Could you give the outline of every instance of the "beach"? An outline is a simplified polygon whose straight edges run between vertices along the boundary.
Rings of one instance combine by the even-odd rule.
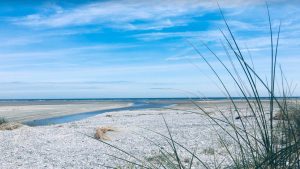
[[[220,132],[219,136],[215,132],[221,129],[213,123],[192,103],[185,102],[175,104],[162,108],[126,111],[111,112],[102,114],[78,121],[68,123],[53,125],[32,127],[26,126],[10,131],[0,131],[0,149],[1,153],[0,163],[3,168],[79,168],[107,168],[107,166],[126,168],[130,165],[121,160],[116,159],[114,156],[127,159],[136,160],[127,155],[93,138],[97,127],[110,127],[116,130],[107,133],[108,140],[106,142],[116,146],[135,156],[147,161],[152,160],[159,156],[160,148],[154,142],[168,150],[172,149],[165,138],[159,134],[169,135],[164,119],[164,117],[174,140],[183,145],[188,149],[195,152],[199,158],[207,163],[211,166],[215,165],[216,160],[226,166],[229,158],[225,148],[221,143],[218,136],[229,137],[224,133]],[[220,109],[231,118],[232,105],[227,101],[209,101],[196,103],[213,116],[221,118]],[[189,153],[179,148],[181,158],[187,163],[193,156]],[[247,108],[246,103],[241,101],[237,103],[246,118],[247,112]],[[204,168],[199,161],[195,161],[194,168]],[[228,142],[229,147],[234,146],[232,142]],[[247,117],[250,122],[253,118]],[[239,120],[235,120],[238,126]],[[238,115],[233,114],[234,118]],[[224,124],[224,127],[229,127]]]

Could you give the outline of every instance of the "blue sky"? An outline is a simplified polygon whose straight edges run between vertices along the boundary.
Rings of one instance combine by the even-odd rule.
[[[187,42],[187,40],[196,45],[218,71],[229,88],[238,94],[226,74],[202,43],[208,44],[225,62],[229,63],[220,44],[222,37],[219,29],[225,29],[216,1],[200,0],[186,0],[144,1],[140,0],[102,1],[83,0],[49,1],[0,1],[0,98],[99,98],[122,97],[182,97],[196,95],[201,96],[223,96],[218,87],[216,78],[208,67]],[[269,79],[270,49],[270,44],[268,28],[268,21],[265,1],[257,0],[218,0],[229,23],[245,55],[250,51],[256,69],[265,79]],[[287,78],[295,84],[300,82],[299,68],[300,62],[299,54],[300,40],[300,17],[299,1],[289,1],[269,0],[274,31],[278,29],[279,22],[282,21],[282,31],[279,46],[279,62]],[[300,92],[296,89],[294,94],[299,96]]]

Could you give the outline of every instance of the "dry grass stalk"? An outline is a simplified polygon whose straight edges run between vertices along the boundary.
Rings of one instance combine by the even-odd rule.
[[[116,131],[116,129],[111,127],[100,127],[96,128],[95,138],[97,139],[104,140],[111,140],[106,134],[107,132],[112,131]]]

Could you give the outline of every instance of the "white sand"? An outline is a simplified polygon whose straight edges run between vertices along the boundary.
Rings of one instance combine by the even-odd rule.
[[[54,102],[46,102],[30,104],[19,103],[13,104],[4,104],[0,105],[0,117],[4,117],[10,121],[20,121],[18,122],[33,120],[60,116],[80,113],[87,112],[102,110],[117,108],[126,107],[130,106],[133,103],[125,102],[98,101],[92,102],[86,102],[82,101],[72,102],[62,102],[64,103],[58,101]]]
[[[197,156],[212,166],[214,160],[221,162],[225,165],[228,159],[226,156],[225,149],[219,142],[215,131],[218,127],[210,123],[207,117],[191,112],[161,109],[154,110],[145,110],[114,112],[100,115],[83,120],[66,124],[38,127],[24,127],[11,131],[0,131],[0,168],[16,169],[14,168],[37,168],[35,169],[44,168],[107,168],[102,165],[107,165],[111,166],[122,165],[121,161],[106,154],[111,154],[127,158],[127,156],[100,142],[86,136],[87,135],[93,136],[97,126],[111,126],[117,128],[117,132],[107,133],[112,140],[108,142],[121,148],[133,154],[142,159],[157,156],[160,149],[149,141],[143,138],[144,136],[154,141],[167,149],[170,147],[164,138],[152,132],[145,130],[150,129],[167,135],[167,131],[163,121],[162,114],[163,114],[169,126],[175,141],[176,140],[192,151],[196,149]],[[219,105],[216,109],[216,104],[203,104],[203,106],[215,116],[220,116],[217,112],[218,108],[229,113],[229,103]],[[182,158],[188,160],[192,156],[186,152],[180,152]],[[195,110],[193,106],[185,104],[185,109]],[[195,162],[194,168],[203,168],[199,162]],[[210,153],[211,148],[216,152]],[[178,106],[175,109],[182,107],[184,105]],[[244,109],[243,104],[239,105]],[[228,142],[229,145],[233,143]]]

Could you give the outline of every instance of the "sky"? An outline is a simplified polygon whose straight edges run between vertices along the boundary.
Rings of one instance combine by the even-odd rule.
[[[58,98],[126,98],[157,97],[211,97],[224,96],[221,89],[218,80],[203,59],[196,53],[191,44],[195,46],[208,60],[234,95],[239,96],[238,92],[226,72],[205,46],[209,46],[226,64],[230,63],[222,46],[225,41],[220,30],[228,35],[216,1],[206,0],[111,0],[96,1],[90,0],[68,0],[64,1],[54,0],[44,1],[22,0],[0,1],[0,99]],[[218,0],[219,4],[230,27],[244,55],[252,60],[255,69],[267,82],[270,78],[270,37],[266,1],[260,0]],[[300,82],[299,68],[300,62],[300,1],[268,0],[272,25],[275,36],[281,21],[281,31],[278,52],[278,72],[280,66],[287,80],[295,86]],[[296,87],[293,95],[300,96],[300,91]]]

